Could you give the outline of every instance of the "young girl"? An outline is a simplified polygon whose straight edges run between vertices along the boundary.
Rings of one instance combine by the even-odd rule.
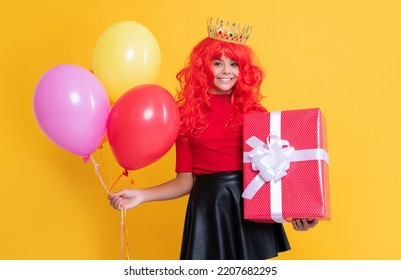
[[[255,64],[253,51],[244,44],[249,36],[250,28],[238,29],[218,21],[213,25],[210,19],[208,26],[208,37],[195,46],[186,65],[176,76],[181,86],[178,96],[181,120],[180,132],[176,142],[176,178],[155,187],[142,189],[124,189],[109,196],[111,205],[117,210],[133,208],[144,202],[172,199],[189,194],[180,259],[218,259],[222,260],[241,259],[263,259],[275,257],[278,253],[290,249],[282,223],[257,223],[244,220],[241,194],[243,190],[242,164],[242,117],[244,113],[267,111],[259,104],[262,98],[260,88],[264,75],[263,70]],[[295,230],[307,230],[317,224],[317,220],[297,220],[292,223]]]

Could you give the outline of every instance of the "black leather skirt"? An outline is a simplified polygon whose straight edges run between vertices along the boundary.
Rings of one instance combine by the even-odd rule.
[[[270,258],[277,256],[278,252],[289,250],[290,246],[282,224],[272,223],[257,223],[243,219],[243,201],[241,196],[243,189],[243,182],[242,171],[234,171],[196,176],[192,190],[189,197],[184,228],[180,259],[207,260],[258,260]]]

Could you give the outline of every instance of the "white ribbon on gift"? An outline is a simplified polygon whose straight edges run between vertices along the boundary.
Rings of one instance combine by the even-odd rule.
[[[254,136],[251,137],[244,142],[254,149],[249,152],[244,152],[244,163],[251,163],[252,169],[259,172],[244,190],[242,197],[248,199],[252,199],[257,192],[266,182],[270,182],[270,193],[271,215],[272,220],[278,223],[288,222],[282,217],[282,194],[281,179],[287,175],[287,171],[290,167],[291,162],[311,160],[319,160],[319,164],[322,159],[328,164],[328,153],[323,149],[319,148],[315,149],[295,150],[295,148],[290,146],[289,141],[281,139],[281,112],[270,112],[270,133],[266,140],[266,143]],[[320,118],[318,118],[317,129],[320,134]],[[319,180],[323,181],[321,175]]]

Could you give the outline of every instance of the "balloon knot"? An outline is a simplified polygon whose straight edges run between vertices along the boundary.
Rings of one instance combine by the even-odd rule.
[[[90,155],[87,155],[83,157],[82,160],[86,163],[89,161],[90,157]]]

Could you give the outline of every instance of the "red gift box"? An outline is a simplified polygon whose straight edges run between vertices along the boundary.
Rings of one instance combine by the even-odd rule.
[[[289,222],[295,219],[305,218],[309,219],[330,220],[327,141],[326,136],[326,123],[320,109],[303,109],[277,112],[245,114],[243,135],[244,143],[244,190],[243,194],[244,200],[244,218],[257,222]]]

